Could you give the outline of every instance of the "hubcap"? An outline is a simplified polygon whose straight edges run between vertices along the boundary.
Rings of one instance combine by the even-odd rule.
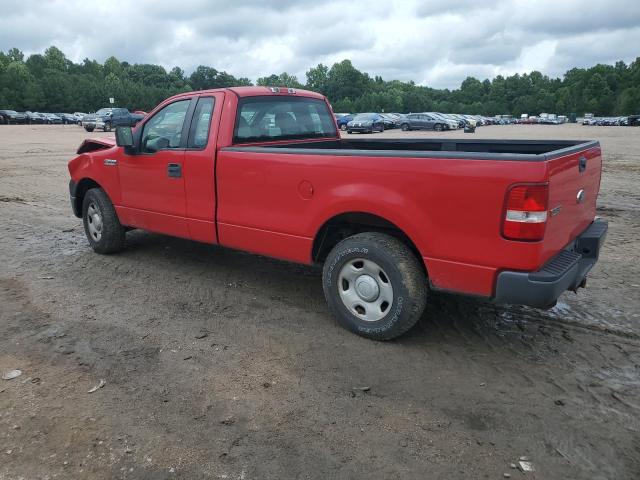
[[[352,314],[365,321],[377,321],[383,318],[391,309],[393,302],[393,288],[388,276],[378,264],[368,259],[357,258],[348,261],[341,269],[338,276],[338,288],[341,300],[345,306]]]
[[[92,238],[96,241],[100,241],[103,223],[102,218],[100,211],[94,203],[91,203],[87,210],[87,226],[90,234]]]
[[[359,297],[367,302],[371,302],[376,300],[379,294],[380,289],[377,283],[374,278],[369,275],[364,274],[357,278],[355,282],[355,290]]]

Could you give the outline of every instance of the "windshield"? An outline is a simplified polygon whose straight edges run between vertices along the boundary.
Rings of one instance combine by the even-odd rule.
[[[353,119],[355,122],[362,121],[370,121],[374,120],[377,116],[377,114],[373,113],[361,113],[363,114],[359,114]]]
[[[287,97],[267,96],[265,97],[247,97],[240,100],[234,133],[234,143],[242,143],[302,138],[337,137],[335,120],[326,103],[319,99],[303,97]]]

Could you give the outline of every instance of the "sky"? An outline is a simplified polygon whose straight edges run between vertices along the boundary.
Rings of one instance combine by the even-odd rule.
[[[640,0],[389,0],[377,1],[343,0],[339,1],[307,0],[188,0],[172,1],[150,0],[0,0],[0,50],[17,47],[26,54],[41,53],[49,46],[56,45],[73,61],[80,62],[87,57],[101,62],[113,55],[123,62],[160,64],[169,69],[177,65],[188,74],[201,64],[255,81],[258,77],[288,72],[304,83],[306,70],[320,63],[329,65],[347,58],[360,70],[389,80],[396,79],[439,88],[457,88],[468,75],[481,79],[536,70],[557,78],[571,68],[623,60],[629,62],[640,56]]]

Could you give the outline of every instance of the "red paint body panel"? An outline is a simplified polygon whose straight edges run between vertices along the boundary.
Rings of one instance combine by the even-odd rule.
[[[382,217],[402,230],[417,247],[428,271],[430,283],[436,288],[488,297],[494,294],[496,276],[501,270],[535,271],[585,229],[594,218],[602,162],[599,146],[546,161],[510,161],[491,159],[329,154],[230,150],[239,99],[244,96],[284,95],[259,86],[187,93],[168,99],[147,115],[137,128],[141,128],[164,105],[179,98],[214,96],[215,102],[207,146],[202,150],[162,151],[152,155],[128,155],[120,148],[105,143],[71,161],[69,168],[74,183],[89,177],[102,186],[114,203],[122,223],[130,226],[249,251],[302,263],[311,263],[314,239],[323,225],[334,216],[352,212],[364,212]],[[507,240],[501,234],[506,191],[515,183],[545,183],[549,185],[549,209],[560,206],[559,214],[549,217],[544,240],[535,242]],[[182,178],[167,178],[166,167],[169,162],[183,165]],[[582,174],[577,174],[580,156],[587,157],[588,167]],[[324,99],[321,95],[298,90],[295,95]],[[585,202],[577,203],[575,192],[585,190]],[[117,159],[117,168],[105,166],[104,159]],[[267,145],[279,142],[264,142],[250,146]]]

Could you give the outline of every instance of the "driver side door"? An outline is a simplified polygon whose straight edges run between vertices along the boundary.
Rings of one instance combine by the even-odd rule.
[[[183,167],[190,120],[195,102],[192,98],[176,100],[160,109],[140,127],[138,149],[131,154],[123,153],[117,164],[121,189],[121,205],[118,209],[119,215],[124,224],[155,232],[181,237],[190,238],[186,217],[186,199]]]

